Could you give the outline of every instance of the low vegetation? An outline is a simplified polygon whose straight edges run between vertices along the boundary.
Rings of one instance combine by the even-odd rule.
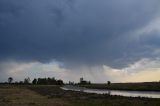
[[[67,103],[62,100],[57,98],[58,99],[48,99],[48,98],[37,93],[33,91],[26,88],[26,86],[17,86],[9,85],[9,86],[7,85],[3,86],[5,85],[0,85],[0,106],[70,106]]]
[[[40,94],[40,95],[47,96],[47,98],[52,100],[56,99],[60,99],[64,101],[70,105],[68,106],[159,106],[160,104],[160,99],[142,98],[139,97],[135,98],[131,97],[113,96],[106,94],[90,94],[81,92],[69,91],[65,91],[61,89],[60,90],[60,86],[28,86],[27,88],[36,92]]]
[[[129,97],[113,96],[105,94],[102,95],[98,94],[89,94],[81,92],[69,91],[65,91],[59,88],[62,86],[52,85],[15,85],[0,85],[0,106],[160,106],[160,99],[143,98],[137,97],[138,98]]]
[[[60,87],[63,86],[63,81],[54,79],[55,78],[45,78],[33,79],[32,84],[28,82],[31,80],[28,78],[26,78],[23,83],[16,83],[18,84],[11,82],[14,80],[11,78],[9,78],[8,83],[3,84],[5,83],[0,84],[0,106],[160,106],[160,99],[147,98],[137,97],[130,97],[114,96],[107,94],[96,94],[92,93],[90,94],[82,92],[70,91],[66,91],[61,89]],[[83,85],[83,83],[78,84],[78,86],[83,86],[89,88],[100,89],[105,89],[126,90],[137,90],[160,91],[160,84],[159,82],[137,83],[112,83],[108,81],[107,84],[96,84],[86,83]]]
[[[118,90],[127,90],[142,91],[160,91],[160,82],[146,82],[142,83],[117,83],[103,84],[96,84],[84,85],[80,85],[87,88],[98,89],[103,89]]]

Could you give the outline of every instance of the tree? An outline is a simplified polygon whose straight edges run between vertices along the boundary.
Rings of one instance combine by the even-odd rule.
[[[48,82],[47,78],[38,78],[37,84],[43,85],[47,85],[48,83]]]
[[[64,85],[63,80],[57,80],[53,77],[54,78],[48,78],[50,77],[46,78],[42,78],[34,79],[32,82],[32,84],[45,85],[63,85],[63,83]]]
[[[107,81],[107,85],[110,85],[112,83],[109,81]]]
[[[11,84],[13,80],[13,78],[11,77],[8,78],[8,83],[10,83]]]
[[[56,80],[53,76],[53,78],[51,78],[51,83],[50,81],[51,85],[56,85]]]
[[[57,83],[55,84],[59,85],[63,85],[64,84],[62,80],[57,80]]]
[[[37,84],[37,79],[35,78],[32,82],[32,84]]]
[[[19,82],[20,86],[21,85],[25,83],[22,81]]]
[[[88,81],[88,84],[91,84],[91,81]]]
[[[29,84],[30,82],[30,78],[28,77],[24,79],[24,83],[26,84]]]

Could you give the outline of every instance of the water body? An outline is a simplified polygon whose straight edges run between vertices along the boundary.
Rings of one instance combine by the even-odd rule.
[[[140,97],[155,98],[160,98],[160,92],[156,91],[126,91],[122,90],[124,91],[120,90],[108,90],[94,89],[90,89],[82,87],[72,86],[66,85],[68,86],[61,87],[61,89],[66,90],[78,91],[83,92],[89,93],[104,94],[117,95],[129,97]]]

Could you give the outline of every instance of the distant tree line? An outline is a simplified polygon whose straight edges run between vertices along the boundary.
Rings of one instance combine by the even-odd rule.
[[[63,83],[64,85],[63,80],[58,80],[54,78],[48,78],[50,77],[46,78],[36,78],[38,79],[34,78],[32,82],[31,81],[29,77],[25,78],[24,81],[18,81],[20,82],[17,81],[13,82],[14,79],[11,77],[9,77],[8,80],[8,82],[0,83],[1,84],[5,84],[20,85],[32,85],[30,84],[37,85],[63,85]]]
[[[57,80],[54,78],[40,78],[36,79],[36,77],[32,82],[32,84],[43,85],[63,85],[63,83],[64,85],[63,80]]]

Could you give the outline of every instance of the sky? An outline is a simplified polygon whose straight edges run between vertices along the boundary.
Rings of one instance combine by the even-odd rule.
[[[78,82],[80,77],[95,83],[104,83],[109,80],[112,82],[137,82],[160,81],[160,4],[160,0],[120,0],[122,1],[114,0],[13,0],[0,0],[0,81],[7,81],[8,77],[12,77],[16,81],[22,80],[26,77],[30,77],[31,79],[41,77],[53,77],[64,80],[65,82],[72,81]]]

